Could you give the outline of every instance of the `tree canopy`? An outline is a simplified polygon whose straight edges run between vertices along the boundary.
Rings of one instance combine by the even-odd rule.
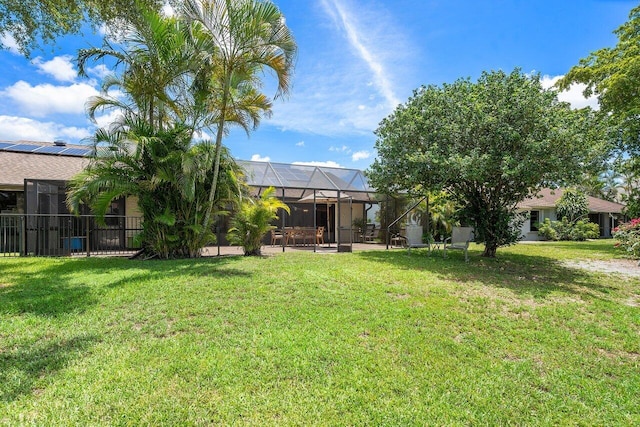
[[[0,0],[0,36],[11,36],[16,42],[21,53],[28,57],[34,49],[44,45],[53,43],[57,37],[67,34],[79,33],[84,23],[90,23],[95,27],[105,24],[113,28],[121,27],[123,22],[135,23],[140,21],[140,9],[149,9],[158,11],[167,3],[177,4],[179,1],[151,0],[138,0],[134,2],[127,0],[112,0],[108,1],[92,0],[56,0],[52,1],[34,0]]]
[[[445,189],[455,203],[462,207],[462,221],[475,227],[475,241],[485,243],[484,256],[494,257],[498,247],[515,242],[521,234],[516,220],[517,204],[543,186],[554,186],[575,180],[587,164],[598,161],[602,127],[594,125],[595,115],[591,110],[571,110],[569,104],[558,102],[555,91],[542,89],[538,75],[528,76],[517,69],[512,72],[484,72],[476,83],[462,78],[451,84],[424,86],[415,91],[412,97],[382,122],[376,132],[378,157],[367,172],[373,186],[384,192],[405,191],[424,194],[428,190]]]
[[[208,48],[202,49],[201,63],[211,65],[201,68],[207,79],[207,84],[217,96],[213,97],[208,109],[214,111],[213,122],[216,127],[216,152],[220,153],[223,137],[231,124],[239,125],[248,132],[258,126],[262,114],[271,115],[271,101],[259,91],[261,83],[258,73],[265,71],[274,72],[278,82],[276,96],[287,94],[289,90],[297,51],[297,46],[280,10],[271,1],[243,0],[212,0],[206,1],[186,0],[183,10],[186,20],[191,26],[196,39]],[[217,156],[213,168],[213,182],[210,192],[209,200],[211,208],[216,190],[220,163]],[[203,218],[203,226],[209,222],[211,210]]]
[[[620,132],[617,139],[621,144],[620,148],[637,153],[640,151],[640,96],[638,96],[640,89],[640,5],[631,10],[628,21],[614,31],[618,39],[616,46],[599,49],[580,61],[557,83],[559,88],[564,90],[574,83],[581,83],[586,85],[584,92],[585,96],[597,95],[601,111],[605,113],[611,113],[613,118],[617,119]]]

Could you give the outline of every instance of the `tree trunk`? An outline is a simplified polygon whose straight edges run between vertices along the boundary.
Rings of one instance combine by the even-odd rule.
[[[208,199],[209,205],[205,213],[204,219],[202,224],[203,228],[203,233],[206,233],[209,223],[211,217],[211,213],[213,209],[213,205],[217,188],[222,144],[222,139],[224,131],[225,118],[226,114],[226,105],[228,98],[228,94],[230,85],[229,81],[230,77],[226,77],[223,89],[223,96],[221,110],[221,115],[216,134],[215,156],[212,183]]]
[[[482,256],[485,257],[491,258],[495,258],[497,249],[497,245],[493,244],[485,244],[485,248],[483,253]]]

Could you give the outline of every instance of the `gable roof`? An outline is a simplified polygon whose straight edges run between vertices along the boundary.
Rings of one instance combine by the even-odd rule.
[[[89,164],[89,158],[73,155],[56,154],[21,152],[15,152],[2,150],[0,153],[0,189],[11,190],[22,190],[24,187],[24,179],[57,180],[68,180],[81,171]]]
[[[69,145],[60,146],[50,143],[31,141],[0,141],[0,189],[11,190],[22,190],[26,179],[67,181],[86,167],[90,161],[89,155],[94,151],[89,146]],[[249,186],[259,189],[274,186],[278,189],[287,188],[286,197],[298,199],[315,190],[334,190],[347,191],[352,195],[354,200],[370,200],[373,191],[362,171],[355,169],[263,162],[237,160],[238,164],[244,168]]]
[[[546,188],[538,191],[538,197],[534,197],[528,198],[521,202],[517,206],[519,209],[530,210],[555,208],[556,203],[564,193],[564,189],[550,189]],[[621,213],[625,205],[605,200],[590,196],[587,196],[588,206],[590,212],[595,213]]]

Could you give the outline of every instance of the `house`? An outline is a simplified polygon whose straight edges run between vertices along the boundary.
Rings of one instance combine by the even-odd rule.
[[[9,240],[20,243],[22,253],[38,252],[29,248],[45,245],[49,254],[72,244],[72,239],[85,239],[93,251],[96,247],[131,248],[134,236],[140,229],[140,214],[135,197],[129,197],[114,201],[109,209],[106,227],[95,224],[91,218],[81,224],[70,215],[65,202],[67,181],[88,166],[93,147],[67,144],[63,142],[0,141],[0,213],[9,214],[26,214],[26,224],[11,223],[12,232],[23,234]],[[256,195],[269,186],[276,187],[278,196],[290,206],[291,214],[283,213],[277,227],[312,226],[325,226],[325,241],[351,242],[352,238],[351,226],[353,219],[365,217],[375,202],[373,192],[361,170],[238,160],[246,172],[247,183]],[[224,223],[219,225],[222,232],[227,228]],[[87,247],[83,242],[77,246]],[[11,247],[20,245],[12,242]],[[5,215],[4,222],[9,221]],[[224,242],[224,234],[220,240]]]
[[[564,192],[562,189],[541,189],[536,197],[528,198],[518,204],[518,209],[522,212],[528,213],[528,220],[523,223],[522,230],[523,240],[539,240],[537,229],[537,224],[542,222],[547,218],[553,221],[557,220],[556,209],[556,203],[562,196]],[[589,209],[588,220],[599,225],[601,237],[611,237],[611,231],[623,217],[623,211],[624,205],[590,196],[587,196],[588,206]]]
[[[40,213],[45,210],[49,212],[52,205],[56,214],[61,197],[50,197],[58,193],[58,186],[53,183],[65,182],[85,168],[89,161],[86,156],[91,150],[84,146],[68,146],[62,142],[54,143],[48,143],[25,141],[12,142],[8,141],[0,141],[0,213],[25,213],[26,201],[25,187],[38,191],[39,186],[41,194],[49,194],[49,200],[45,209],[44,199],[36,196],[32,199],[33,203],[33,209]],[[42,209],[37,209],[36,203],[43,203]]]
[[[88,166],[92,147],[67,144],[61,141],[52,142],[26,141],[0,141],[0,215],[0,228],[2,232],[0,239],[0,251],[52,255],[65,254],[72,250],[98,249],[109,250],[122,250],[133,245],[133,236],[139,232],[140,217],[135,199],[125,198],[114,201],[109,208],[105,222],[100,224],[88,216],[79,217],[70,215],[66,202],[67,181]]]

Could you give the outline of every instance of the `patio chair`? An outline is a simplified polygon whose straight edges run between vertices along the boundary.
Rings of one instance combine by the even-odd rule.
[[[377,231],[378,231],[373,223],[367,223],[365,229],[363,233],[363,240],[365,243],[368,242],[374,242],[377,237]]]
[[[451,237],[446,238],[443,243],[443,257],[446,258],[448,249],[459,249],[464,251],[465,257],[465,261],[468,262],[468,248],[470,243],[473,239],[473,227],[453,227]]]
[[[285,239],[285,235],[282,231],[273,229],[271,231],[271,246],[275,246],[276,242],[279,241],[281,245],[284,239]]]
[[[297,239],[301,237],[302,237],[296,227],[288,227],[285,231],[285,245],[288,246],[290,245],[290,241],[293,241],[293,245],[297,247]]]
[[[405,235],[404,234],[403,230],[399,230],[399,231],[391,234],[390,237],[390,243],[392,247],[395,246],[404,247],[402,248],[407,248],[407,239]]]

